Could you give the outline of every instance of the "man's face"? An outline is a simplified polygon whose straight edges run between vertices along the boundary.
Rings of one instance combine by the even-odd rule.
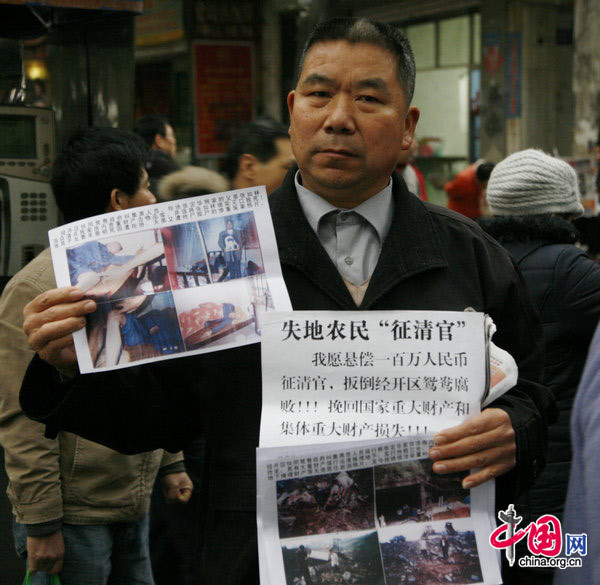
[[[260,185],[265,185],[267,194],[270,194],[280,186],[286,173],[293,164],[294,160],[291,145],[291,141],[287,138],[282,137],[275,140],[277,150],[277,154],[265,163],[257,162],[255,169],[255,184]]]
[[[165,128],[165,137],[158,134],[155,139],[156,145],[159,149],[166,151],[171,157],[174,157],[176,153],[177,143],[174,131],[171,125],[167,124]]]
[[[351,44],[346,41],[331,41],[315,44],[309,51],[305,59],[297,87],[288,97],[291,144],[305,186],[336,206],[352,208],[385,188],[400,157],[400,151],[409,148],[419,115],[417,108],[406,108],[404,92],[397,76],[396,58],[392,53],[375,45],[364,43]]]
[[[150,190],[150,186],[148,174],[146,170],[142,168],[142,174],[138,189],[132,196],[124,194],[118,198],[122,209],[132,208],[156,203],[156,199],[154,195]]]

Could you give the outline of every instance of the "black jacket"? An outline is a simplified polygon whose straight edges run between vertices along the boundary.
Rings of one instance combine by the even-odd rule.
[[[519,499],[516,508],[523,517],[521,528],[544,514],[552,514],[561,519],[567,490],[571,457],[569,426],[572,405],[583,368],[590,343],[600,316],[600,267],[574,245],[577,234],[572,225],[561,217],[546,216],[506,217],[481,220],[482,227],[502,243],[511,254],[521,271],[533,302],[541,317],[545,347],[543,382],[553,392],[559,412],[557,420],[549,428],[549,448],[546,467],[532,488]]]
[[[156,195],[158,191],[158,184],[163,177],[180,169],[180,167],[170,155],[168,152],[154,148],[150,150],[149,158],[146,164],[146,168],[149,177],[151,190]]]
[[[207,441],[208,474],[205,481],[207,501],[201,568],[206,583],[224,585],[258,582],[255,506],[255,450],[258,440],[261,399],[260,345],[255,345],[110,372],[80,376],[68,384],[48,386],[53,371],[38,359],[33,361],[25,379],[21,397],[24,411],[47,424],[47,433],[53,434],[62,427],[129,453],[159,447],[177,450],[202,431]],[[517,468],[498,480],[499,492],[509,500],[527,487],[542,468],[546,446],[546,419],[552,402],[550,393],[536,382],[540,373],[540,327],[523,285],[506,251],[465,217],[421,201],[408,192],[403,181],[394,176],[394,219],[360,310],[412,309],[463,310],[468,307],[491,314],[498,327],[495,343],[511,352],[520,366],[521,378],[518,386],[494,404],[510,413],[517,439]],[[282,188],[269,197],[283,273],[294,310],[357,310],[349,291],[303,215],[295,190],[293,168],[287,175]]]

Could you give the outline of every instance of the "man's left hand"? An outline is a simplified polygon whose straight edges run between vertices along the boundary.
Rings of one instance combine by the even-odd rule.
[[[193,483],[186,472],[166,474],[161,478],[163,495],[168,503],[186,503],[190,500],[193,490]]]
[[[465,471],[477,468],[476,472],[464,478],[462,484],[465,489],[472,488],[509,471],[516,465],[516,452],[515,433],[508,415],[505,411],[497,408],[488,408],[476,416],[457,426],[445,430],[437,434],[434,439],[434,446],[430,449],[429,456],[434,462],[433,471],[440,474]]]

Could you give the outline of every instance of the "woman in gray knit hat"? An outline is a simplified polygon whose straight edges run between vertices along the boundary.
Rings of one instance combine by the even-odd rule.
[[[569,422],[572,405],[587,353],[600,313],[600,267],[575,246],[577,233],[570,220],[583,213],[576,172],[569,164],[535,149],[528,149],[511,155],[497,165],[491,173],[487,190],[487,201],[493,217],[480,221],[481,226],[511,253],[523,276],[543,324],[546,349],[544,383],[554,392],[559,412],[557,421],[549,427],[549,448],[546,467],[530,490],[514,503],[519,515],[523,517],[521,528],[544,514],[552,514],[561,519],[567,490],[571,457]],[[516,565],[510,570],[511,584],[552,584],[552,569],[522,569]],[[521,550],[521,555],[529,553]]]

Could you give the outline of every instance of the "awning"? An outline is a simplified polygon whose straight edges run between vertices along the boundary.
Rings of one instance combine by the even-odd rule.
[[[35,1],[21,0],[2,0],[0,4],[21,5],[25,5],[33,7],[51,7],[72,8],[96,10],[122,11],[140,13],[143,11],[143,0],[39,0]]]
[[[27,39],[39,37],[47,32],[47,27],[45,23],[52,22],[52,13],[54,9],[77,9],[99,11],[106,13],[115,12],[123,13],[127,12],[136,14],[143,12],[143,0],[39,0],[34,2],[25,0],[0,0],[0,37],[16,39]]]

